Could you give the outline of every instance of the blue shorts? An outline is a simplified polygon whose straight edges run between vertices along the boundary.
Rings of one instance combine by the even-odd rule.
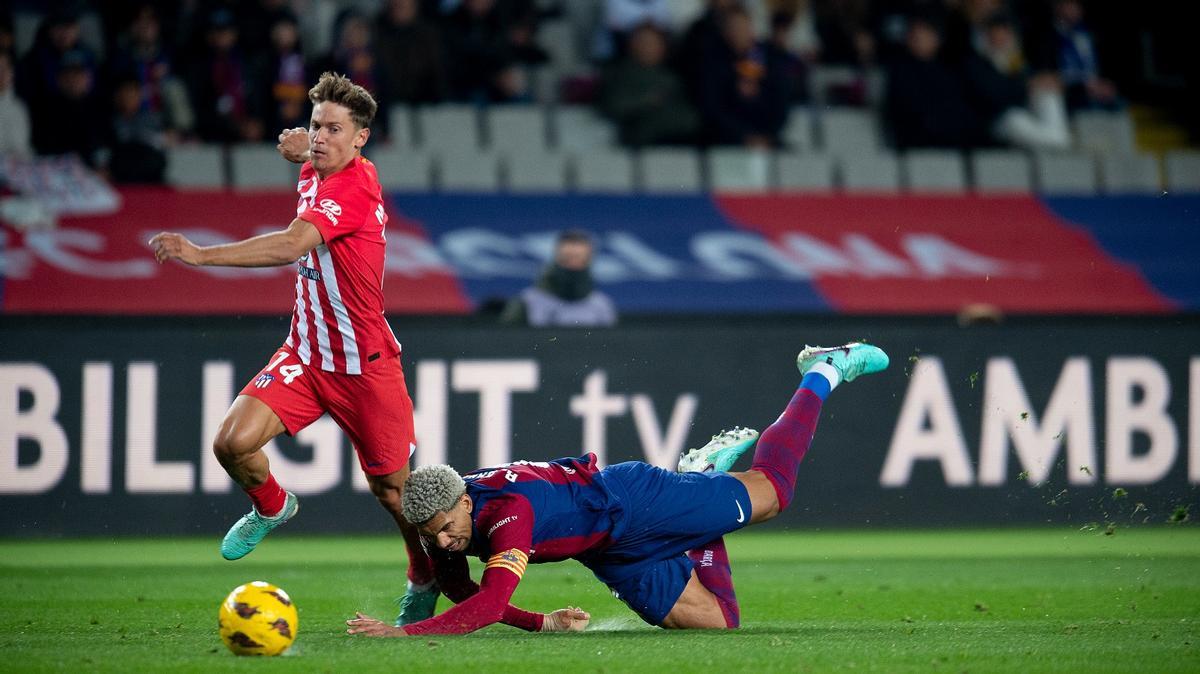
[[[676,473],[639,462],[629,462],[608,467],[600,473],[612,493],[618,497],[622,510],[614,544],[602,552],[581,561],[624,602],[650,624],[660,625],[681,595],[691,575],[693,566],[685,554],[747,524],[752,513],[748,491],[741,482],[727,473]]]

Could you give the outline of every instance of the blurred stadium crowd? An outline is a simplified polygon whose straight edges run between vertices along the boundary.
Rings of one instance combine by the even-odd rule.
[[[118,183],[163,182],[171,148],[196,144],[272,143],[280,128],[307,125],[307,88],[324,69],[344,73],[374,92],[381,105],[374,142],[403,148],[440,143],[443,135],[465,136],[468,144],[505,150],[506,120],[512,123],[511,146],[527,147],[520,130],[533,125],[534,150],[551,145],[584,149],[593,137],[599,145],[745,148],[873,154],[882,148],[1018,148],[1035,152],[1098,148],[1133,155],[1133,128],[1127,109],[1128,94],[1106,73],[1104,31],[1092,30],[1083,0],[471,0],[276,0],[92,3],[79,1],[0,4],[0,153],[20,156],[74,153]],[[1194,123],[1192,93],[1179,100],[1179,118]],[[1111,32],[1121,16],[1108,12],[1103,25]],[[545,110],[562,111],[553,123]]]

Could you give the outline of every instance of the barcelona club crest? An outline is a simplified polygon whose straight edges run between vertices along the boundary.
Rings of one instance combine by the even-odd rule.
[[[256,378],[255,383],[256,387],[262,389],[270,385],[275,379],[274,375],[267,373],[263,373]]]

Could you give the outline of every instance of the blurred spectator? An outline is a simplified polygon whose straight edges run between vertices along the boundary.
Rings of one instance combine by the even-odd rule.
[[[650,24],[665,32],[671,31],[671,12],[668,0],[605,0],[602,33],[596,41],[594,56],[603,61],[621,59],[626,53],[627,43],[634,30],[645,24]]]
[[[238,33],[242,51],[250,58],[265,56],[270,51],[276,26],[281,19],[290,18],[295,23],[295,15],[289,6],[289,0],[243,0],[236,5]]]
[[[394,103],[417,104],[442,102],[447,96],[449,88],[447,67],[437,26],[420,17],[418,0],[388,0],[376,23],[376,41],[382,92],[387,96],[381,101],[385,106]]]
[[[19,65],[17,75],[17,88],[21,97],[32,104],[43,97],[54,95],[59,91],[59,75],[68,53],[76,67],[87,69],[90,77],[95,74],[97,60],[93,52],[80,42],[81,32],[78,13],[66,9],[52,11],[40,24],[34,43]]]
[[[792,49],[789,41],[793,33],[793,27],[797,21],[796,15],[786,11],[775,11],[770,18],[767,42],[774,47],[781,58],[781,66],[788,82],[787,97],[791,103],[807,103],[809,99],[808,80],[808,68],[815,56],[814,51],[806,55]]]
[[[964,65],[969,95],[989,123],[993,137],[998,141],[1030,149],[1051,150],[1066,149],[1070,143],[1065,104],[1057,78],[1052,73],[1030,77],[1023,52],[1011,17],[1001,11],[986,20],[982,41],[966,57]]]
[[[941,58],[948,63],[961,63],[986,40],[986,23],[989,18],[1006,9],[1005,0],[962,0],[953,6],[947,17],[943,32]]]
[[[755,2],[748,5],[758,34],[765,35],[779,48],[793,55],[806,63],[814,63],[818,61],[821,49],[820,40],[817,34],[815,18],[810,0],[765,0],[765,2]]]
[[[28,157],[32,155],[31,146],[31,135],[29,112],[27,106],[16,94],[14,84],[14,69],[10,52],[0,51],[0,156]]]
[[[722,39],[708,54],[703,66],[705,76],[701,83],[701,110],[710,140],[719,144],[730,144],[762,149],[777,146],[789,109],[789,83],[785,66],[786,57],[774,45],[756,41],[750,17],[742,7],[734,7],[722,13]]]
[[[98,101],[95,89],[95,78],[90,53],[80,50],[72,50],[59,57],[54,91],[49,94],[33,100],[31,110],[33,122],[32,137],[34,146],[38,153],[51,155],[75,153],[88,165],[95,165],[97,158],[96,154],[101,145],[105,116],[103,107]]]
[[[164,125],[161,114],[143,105],[141,83],[138,79],[128,78],[117,82],[113,90],[113,109],[106,146],[107,166],[110,178],[116,183],[162,183],[166,166]]]
[[[109,63],[110,80],[117,81],[132,78],[138,85],[140,107],[158,116],[167,131],[189,132],[194,126],[194,117],[184,84],[176,76],[171,58],[162,43],[160,19],[153,5],[144,4],[137,9],[126,30],[118,39],[118,46]]]
[[[675,73],[665,65],[668,44],[666,37],[654,24],[647,23],[633,30],[629,38],[628,55],[606,72],[603,81],[600,104],[602,112],[618,124],[621,143],[634,146],[696,142],[700,124],[699,116],[689,102],[681,82]]]
[[[370,24],[366,17],[356,12],[352,11],[345,14],[341,20],[337,38],[332,52],[329,66],[320,70],[330,70],[349,77],[354,83],[360,85],[379,98],[385,97],[379,86],[379,69],[372,42],[373,37]]]
[[[617,324],[616,306],[608,295],[595,289],[590,269],[593,255],[592,237],[586,232],[572,229],[561,232],[556,241],[553,259],[535,285],[524,290],[506,306],[501,318],[502,322],[537,327],[607,327]]]
[[[196,131],[203,140],[212,142],[261,141],[264,136],[262,121],[253,115],[249,89],[252,83],[251,66],[237,44],[238,34],[233,14],[227,9],[221,8],[209,14],[205,37],[206,51],[196,58],[188,78],[191,99],[196,115]]]
[[[548,55],[533,40],[536,27],[536,9],[531,5],[512,5],[502,11],[496,0],[463,0],[461,4],[446,20],[446,29],[443,34],[448,44],[448,58],[451,65],[451,94],[457,100],[483,102],[511,102],[529,100],[531,94],[527,67],[546,62]]]
[[[885,109],[895,144],[901,149],[913,147],[966,147],[987,143],[988,137],[986,125],[971,105],[959,71],[939,58],[942,46],[940,26],[932,16],[914,16],[909,20],[906,36],[906,53],[897,58],[889,72]]]
[[[876,39],[871,30],[870,0],[817,0],[814,10],[815,26],[821,46],[821,62],[832,65],[871,66],[876,60]]]
[[[1084,22],[1084,9],[1080,0],[1055,0],[1054,5],[1054,23],[1057,39],[1059,73],[1064,86],[1068,109],[1072,111],[1083,108],[1113,109],[1119,106],[1116,88],[1111,81],[1101,77],[1094,40],[1091,32]]]
[[[700,87],[706,75],[704,64],[709,54],[720,47],[723,41],[721,28],[723,14],[729,9],[741,6],[739,0],[707,0],[706,9],[686,30],[677,48],[674,60],[676,67],[690,96],[699,103],[701,94]]]
[[[288,11],[277,14],[270,31],[269,51],[262,55],[257,74],[256,86],[261,117],[267,133],[277,133],[283,129],[308,126],[309,117],[309,103],[307,94],[310,82],[300,42],[299,26],[295,16]]]

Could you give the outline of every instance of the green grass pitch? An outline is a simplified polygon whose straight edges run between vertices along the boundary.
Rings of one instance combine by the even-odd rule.
[[[739,533],[728,538],[743,618],[742,630],[671,633],[644,625],[575,562],[530,567],[513,602],[542,612],[575,603],[593,612],[593,626],[584,634],[538,635],[498,625],[468,636],[374,640],[346,636],[343,621],[357,609],[384,618],[394,617],[393,600],[404,583],[399,538],[271,537],[249,558],[232,564],[218,558],[217,539],[0,541],[0,672],[441,672],[767,672],[1195,672],[1200,671],[1200,529],[1181,527],[1118,529],[1114,535],[1066,528],[1032,530],[791,532]],[[234,585],[257,578],[274,582],[289,592],[300,608],[299,639],[288,654],[274,658],[236,658],[221,645],[216,631],[217,605]]]

